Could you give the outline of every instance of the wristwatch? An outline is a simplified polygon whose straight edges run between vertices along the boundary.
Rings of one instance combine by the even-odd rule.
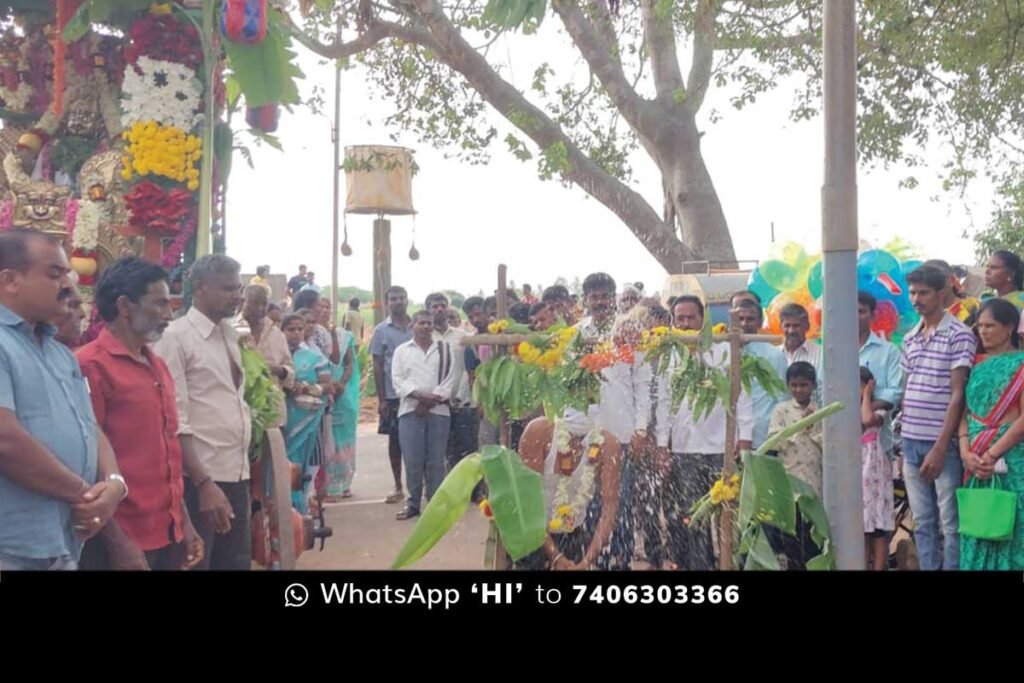
[[[128,487],[126,482],[123,476],[119,474],[111,474],[107,476],[106,481],[111,482],[115,481],[119,482],[123,486],[124,490],[121,500],[124,500],[128,495]]]

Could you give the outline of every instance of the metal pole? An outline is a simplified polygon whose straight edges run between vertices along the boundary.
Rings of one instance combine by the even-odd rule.
[[[341,146],[340,139],[341,79],[341,67],[335,63],[336,70],[335,87],[334,120],[332,131],[332,135],[334,147],[333,172],[333,215],[332,282],[330,299],[331,303],[332,319],[337,325],[338,319],[339,254],[339,231],[340,199]],[[339,23],[337,44],[341,44],[341,27]]]
[[[213,134],[215,121],[214,80],[218,55],[215,51],[214,41],[216,28],[214,14],[215,2],[204,2],[202,12],[202,29],[200,35],[203,43],[204,67],[207,78],[207,91],[205,99],[205,115],[201,127],[202,154],[200,176],[199,219],[197,228],[196,251],[196,259],[212,252],[211,226],[212,218],[213,174]]]
[[[822,196],[823,220],[822,229],[824,288],[824,402],[842,402],[846,408],[824,423],[824,500],[829,516],[838,569],[863,570],[864,564],[860,439],[856,261],[858,244],[856,166],[856,6],[855,0],[825,0],[823,42],[824,66],[825,175]]]

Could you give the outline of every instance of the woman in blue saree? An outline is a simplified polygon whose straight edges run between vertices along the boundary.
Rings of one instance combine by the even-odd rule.
[[[300,468],[302,485],[301,490],[292,492],[293,506],[302,514],[309,514],[309,498],[313,495],[315,480],[323,458],[320,436],[322,421],[328,407],[324,387],[330,385],[331,377],[329,359],[306,343],[307,333],[312,330],[301,313],[286,315],[282,321],[282,329],[287,339],[295,367],[295,386],[287,395],[288,418],[285,428],[285,435],[288,459]]]

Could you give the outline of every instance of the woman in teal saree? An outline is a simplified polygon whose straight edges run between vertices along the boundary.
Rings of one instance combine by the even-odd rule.
[[[285,427],[285,436],[288,460],[300,467],[302,485],[301,490],[292,492],[293,505],[301,514],[307,514],[317,474],[323,460],[320,434],[322,422],[328,407],[325,385],[330,386],[330,362],[318,351],[310,347],[305,341],[309,329],[301,314],[288,314],[282,321],[282,328],[288,341],[295,367],[295,386],[287,395],[288,418]]]
[[[326,492],[328,502],[335,502],[339,499],[351,497],[351,487],[356,468],[356,432],[359,416],[360,372],[355,351],[355,339],[351,332],[341,329],[331,329],[333,343],[339,352],[341,363],[331,364],[333,403],[330,413],[333,446],[325,455]]]
[[[985,348],[985,356],[972,370],[966,391],[967,406],[959,429],[960,451],[969,475],[983,481],[997,475],[1001,478],[1001,485],[1017,495],[1017,505],[1012,538],[1000,541],[961,536],[960,568],[964,570],[1024,570],[1024,351],[1020,351],[1017,330],[1021,316],[1014,305],[1002,299],[992,299],[985,303],[978,316],[978,333]]]

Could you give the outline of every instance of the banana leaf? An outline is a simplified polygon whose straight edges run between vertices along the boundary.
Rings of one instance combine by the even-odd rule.
[[[519,560],[541,547],[546,537],[546,510],[542,476],[524,465],[516,452],[501,446],[491,445],[483,447],[482,467],[487,481],[489,502],[494,514],[494,520],[506,549],[513,560]]]
[[[793,491],[789,477],[781,460],[775,457],[744,453],[743,487],[746,491],[741,490],[739,519],[741,525],[745,526],[753,520],[759,520],[772,525],[789,534],[794,534],[796,530],[796,508]]]
[[[791,476],[790,480],[802,518],[811,525],[810,532],[812,540],[823,553],[808,561],[806,566],[810,570],[830,570],[835,568],[834,548],[831,541],[830,528],[826,510],[822,501],[810,485],[800,479]]]
[[[823,420],[838,412],[844,408],[844,404],[836,402],[821,409],[809,416],[793,424],[767,439],[756,452],[757,455],[763,455],[773,450],[777,450],[780,445],[794,435],[818,422]]]
[[[746,562],[744,566],[744,570],[769,570],[776,571],[780,569],[778,559],[771,547],[766,535],[761,527],[755,527],[746,557]]]
[[[399,569],[412,565],[428,553],[462,517],[468,506],[473,490],[483,475],[480,454],[473,454],[465,458],[450,472],[429,502],[392,565],[392,569]]]

